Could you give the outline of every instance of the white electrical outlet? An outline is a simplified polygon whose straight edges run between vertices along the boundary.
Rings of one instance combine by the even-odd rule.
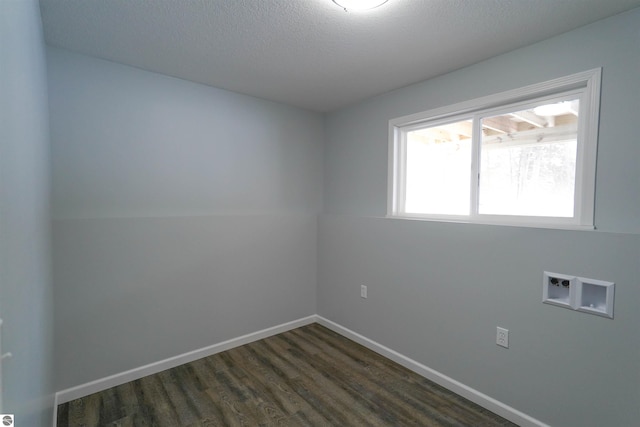
[[[496,342],[497,345],[507,348],[509,348],[509,330],[505,329],[506,328],[497,327]]]
[[[361,297],[366,299],[367,297],[367,286],[363,285],[361,285]]]

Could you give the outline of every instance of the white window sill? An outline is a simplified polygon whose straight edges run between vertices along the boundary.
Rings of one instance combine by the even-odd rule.
[[[416,214],[406,214],[398,215],[395,214],[386,216],[387,219],[402,220],[454,223],[470,224],[529,228],[548,229],[567,230],[584,231],[595,230],[596,227],[592,225],[584,225],[565,223],[559,223],[537,222],[533,221],[529,222],[525,220],[502,221],[494,220],[472,219],[464,217],[439,217],[427,216]]]

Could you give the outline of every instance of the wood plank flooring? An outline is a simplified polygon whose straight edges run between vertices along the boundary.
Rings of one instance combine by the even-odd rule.
[[[60,405],[58,409],[58,427],[103,426],[156,426],[160,427],[241,426],[466,426],[515,426],[510,422],[435,384],[399,365],[317,324],[311,324],[187,364]]]

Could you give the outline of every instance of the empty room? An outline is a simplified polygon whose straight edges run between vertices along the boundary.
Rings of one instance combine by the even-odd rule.
[[[476,426],[634,427],[640,418],[640,140],[633,126],[640,123],[640,0],[303,0],[0,0],[0,409],[3,425],[16,426],[403,426]]]

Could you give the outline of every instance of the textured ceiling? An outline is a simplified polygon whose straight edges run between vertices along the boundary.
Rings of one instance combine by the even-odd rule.
[[[46,42],[50,45],[188,80],[317,111],[330,111],[394,89],[448,72],[624,11],[640,6],[640,0],[390,0],[381,7],[365,12],[347,13],[330,0],[40,0]]]

